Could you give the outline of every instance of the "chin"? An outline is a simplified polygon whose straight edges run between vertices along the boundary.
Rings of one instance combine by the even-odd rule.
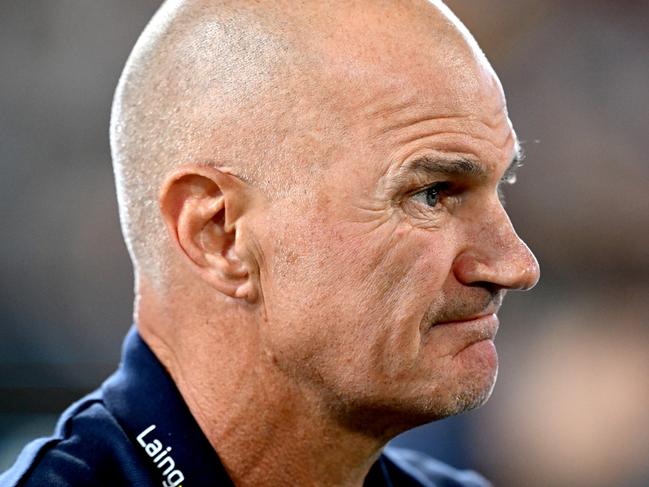
[[[485,343],[471,345],[455,355],[442,366],[422,367],[412,376],[403,376],[398,380],[390,381],[392,387],[387,388],[384,381],[371,387],[356,387],[347,390],[338,389],[329,405],[341,422],[351,429],[388,440],[406,430],[468,411],[482,406],[490,397],[496,381],[498,367],[497,358],[492,341],[486,339]]]
[[[489,381],[488,383],[476,382],[469,384],[464,384],[460,387],[450,389],[447,394],[433,397],[426,406],[417,411],[412,411],[413,416],[419,416],[419,424],[429,423],[475,409],[485,404],[491,395],[495,381]]]
[[[498,357],[492,340],[484,340],[466,348],[453,357],[453,362],[455,381],[446,389],[450,392],[446,396],[448,405],[446,409],[449,413],[447,416],[471,410],[481,406],[489,399],[495,386],[498,370]]]
[[[448,406],[440,412],[444,413],[442,417],[446,417],[458,414],[475,409],[485,404],[491,395],[495,384],[495,378],[487,384],[481,384],[459,390],[448,402]]]
[[[381,439],[386,442],[407,430],[451,416],[480,407],[488,400],[492,392],[495,381],[495,373],[486,378],[484,374],[480,377],[465,378],[462,382],[455,381],[445,387],[438,385],[433,393],[428,387],[413,394],[403,394],[382,399],[374,397],[370,400],[356,400],[341,409],[339,419],[349,428]]]
[[[448,380],[444,383],[437,382],[429,385],[428,390],[412,401],[410,411],[413,416],[419,416],[420,424],[434,421],[475,409],[485,404],[492,394],[496,382],[498,369],[497,362],[490,360],[471,360],[469,365],[465,359],[463,366],[458,366],[447,376]]]

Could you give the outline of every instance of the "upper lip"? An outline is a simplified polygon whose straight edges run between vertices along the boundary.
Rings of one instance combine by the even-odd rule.
[[[436,323],[434,324],[445,324],[461,322],[470,321],[492,315],[497,313],[500,307],[500,303],[492,303],[488,307],[474,313],[469,314],[448,320]]]
[[[434,327],[440,325],[466,322],[497,314],[502,304],[505,293],[503,292],[491,294],[490,299],[484,301],[478,296],[465,304],[465,306],[458,306],[458,313],[441,313],[441,315],[433,315],[431,320],[427,322],[427,328]],[[473,305],[469,307],[469,302]]]
[[[451,320],[437,323],[435,324],[444,324],[462,322],[475,320],[481,318],[495,314],[494,310],[488,312],[483,312],[466,316]]]

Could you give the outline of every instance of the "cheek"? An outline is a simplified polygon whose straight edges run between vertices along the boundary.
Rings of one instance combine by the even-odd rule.
[[[424,314],[436,300],[441,286],[447,277],[452,259],[449,255],[447,240],[436,241],[430,232],[386,225],[364,235],[355,228],[313,222],[293,232],[293,237],[286,240],[289,231],[276,241],[278,245],[274,253],[273,268],[267,305],[269,320],[273,325],[273,348],[284,351],[286,358],[318,370],[319,375],[332,374],[346,377],[351,381],[359,377],[374,380],[393,378],[413,367],[421,348],[420,322]]]
[[[422,320],[429,312],[439,307],[443,294],[443,288],[448,279],[453,259],[452,249],[448,240],[435,238],[434,234],[418,229],[408,229],[395,233],[390,245],[390,251],[385,253],[385,257],[376,267],[376,281],[382,289],[381,303],[386,303],[386,307],[379,318],[384,324],[385,328],[381,348],[385,353],[384,363],[392,369],[387,374],[393,376],[417,364],[422,350]]]

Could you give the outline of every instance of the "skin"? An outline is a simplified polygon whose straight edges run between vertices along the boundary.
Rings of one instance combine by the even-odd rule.
[[[516,234],[497,195],[517,151],[516,136],[509,121],[500,82],[468,33],[442,5],[413,1],[391,2],[339,2],[334,9],[320,1],[286,10],[287,22],[314,64],[281,79],[284,93],[259,94],[260,116],[241,120],[240,137],[265,131],[269,125],[282,134],[290,176],[267,153],[253,152],[248,156],[265,160],[264,172],[271,181],[291,181],[282,191],[269,191],[234,164],[206,164],[197,156],[168,169],[160,186],[158,204],[170,244],[167,279],[160,281],[154,271],[136,262],[137,298],[135,316],[141,334],[170,373],[196,419],[237,485],[360,485],[387,441],[406,429],[479,406],[489,397],[497,374],[497,357],[493,342],[498,325],[496,314],[506,291],[531,289],[540,277],[536,259]],[[211,137],[206,145],[226,142]]]

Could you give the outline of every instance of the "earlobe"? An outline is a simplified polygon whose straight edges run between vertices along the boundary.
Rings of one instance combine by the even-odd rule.
[[[247,263],[242,260],[236,250],[238,242],[237,222],[244,210],[243,183],[234,176],[209,167],[197,166],[187,166],[177,170],[167,178],[160,193],[160,209],[170,235],[185,261],[201,279],[226,296],[250,301],[255,295],[251,281]]]

